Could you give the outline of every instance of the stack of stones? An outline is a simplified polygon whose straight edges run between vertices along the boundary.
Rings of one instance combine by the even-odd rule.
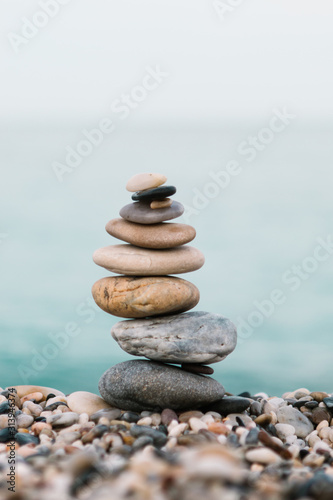
[[[209,376],[214,370],[205,365],[222,361],[236,346],[236,329],[232,322],[223,316],[206,312],[186,312],[198,305],[200,294],[196,286],[188,281],[171,275],[183,274],[197,270],[204,265],[204,255],[197,249],[187,244],[196,237],[195,228],[185,224],[164,222],[180,217],[185,210],[182,204],[169,198],[176,193],[176,187],[164,185],[167,179],[161,174],[146,173],[134,176],[127,184],[126,190],[136,193],[132,197],[133,202],[120,209],[120,218],[109,221],[105,230],[112,236],[127,243],[99,248],[93,255],[94,262],[112,272],[121,275],[102,278],[93,285],[92,292],[95,301],[101,309],[115,316],[131,319],[119,322],[112,327],[111,333],[122,349],[131,355],[140,356],[147,359],[126,361],[109,368],[100,379],[99,388],[102,397],[111,405],[122,409],[135,411],[168,409],[181,410],[203,408],[222,399],[225,393],[223,386]]]

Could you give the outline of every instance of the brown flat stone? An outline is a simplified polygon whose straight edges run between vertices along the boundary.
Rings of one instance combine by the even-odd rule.
[[[121,218],[110,220],[106,225],[106,230],[111,236],[136,246],[144,248],[159,249],[168,249],[183,245],[193,240],[196,235],[195,229],[190,225],[175,223],[162,223],[150,225],[143,225],[127,221]]]
[[[93,285],[92,292],[95,301],[100,308],[109,313],[115,316],[126,318],[142,318],[159,315],[183,312],[193,308],[199,301],[200,296],[199,291],[193,284],[185,280],[174,277],[107,277],[99,280]]]
[[[169,198],[166,198],[162,200],[156,200],[151,202],[150,204],[150,208],[153,209],[167,208],[171,206],[173,200]]]

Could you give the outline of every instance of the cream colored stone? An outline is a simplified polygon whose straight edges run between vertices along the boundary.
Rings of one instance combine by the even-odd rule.
[[[102,278],[93,285],[92,292],[95,301],[100,308],[106,312],[115,316],[126,318],[143,318],[150,316],[181,313],[193,308],[198,304],[200,297],[199,290],[191,283],[185,280],[174,277],[141,277],[143,278],[122,276],[120,277],[112,277]]]
[[[144,249],[129,245],[115,245],[101,248],[94,252],[93,257],[94,262],[112,272],[132,276],[160,276],[172,274],[180,274],[195,271],[203,266],[205,259],[201,251],[193,247],[187,245],[167,250],[158,250]]]
[[[150,207],[152,209],[157,209],[166,208],[170,207],[172,203],[172,199],[168,198],[166,198],[162,200],[156,200],[151,202]]]
[[[18,396],[21,398],[27,395],[35,392],[39,392],[43,394],[45,400],[48,395],[52,393],[56,396],[64,396],[64,395],[61,391],[51,388],[42,386],[24,385],[19,385],[17,386],[13,386],[7,387],[7,389],[12,388],[16,389]]]
[[[142,173],[134,175],[127,183],[126,188],[128,192],[134,192],[143,190],[150,189],[161,186],[167,181],[167,177],[162,174],[154,173]]]
[[[136,246],[144,248],[163,249],[173,248],[188,243],[194,239],[196,235],[195,229],[191,225],[176,223],[168,223],[164,222],[157,224],[140,224],[128,221],[122,218],[110,220],[106,225],[105,229],[111,236]]]
[[[67,404],[71,411],[80,414],[85,413],[90,416],[100,410],[105,409],[112,409],[112,407],[107,403],[99,396],[95,394],[85,391],[78,391],[74,392],[67,397]]]

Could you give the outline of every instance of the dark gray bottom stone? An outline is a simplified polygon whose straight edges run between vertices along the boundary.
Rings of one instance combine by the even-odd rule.
[[[223,386],[218,382],[209,377],[184,371],[180,368],[153,361],[141,360],[131,360],[113,366],[103,374],[99,382],[99,390],[103,399],[113,406],[126,410],[135,411],[154,410],[159,411],[166,408],[174,410],[193,410],[210,404],[221,399],[225,393]]]
[[[251,401],[246,398],[235,396],[224,396],[221,400],[206,406],[205,409],[207,411],[214,411],[224,416],[233,413],[241,413],[249,408]]]

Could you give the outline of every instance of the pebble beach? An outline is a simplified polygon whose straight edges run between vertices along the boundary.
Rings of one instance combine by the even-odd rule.
[[[234,396],[227,395],[210,409],[176,412],[172,410],[133,412],[110,407],[101,397],[90,393],[78,392],[66,395],[52,388],[24,386],[16,386],[15,390],[0,388],[0,499],[46,500],[82,498],[92,500],[150,499],[155,500],[225,499],[229,500],[302,499],[330,500],[333,496],[333,397],[323,392],[311,392],[302,388],[279,397],[270,397],[266,394]],[[14,460],[14,491],[10,489],[10,460]],[[8,428],[8,419],[14,416],[14,429]]]
[[[195,272],[204,265],[205,257],[199,249],[188,245],[196,236],[195,228],[186,224],[170,223],[184,212],[183,204],[170,198],[177,192],[176,187],[164,185],[167,179],[163,174],[145,173],[134,175],[125,186],[134,201],[119,210],[120,219],[113,219],[106,224],[106,232],[123,243],[98,248],[92,256],[98,266],[117,275],[100,278],[92,287],[93,298],[103,312],[123,319],[111,327],[111,338],[128,354],[135,357],[112,366],[100,377],[98,385],[100,395],[84,391],[67,394],[55,388],[41,386],[17,385],[0,389],[0,500],[10,498],[33,500],[63,499],[114,500],[179,500],[224,499],[228,500],[301,499],[331,500],[333,496],[333,395],[322,391],[312,392],[302,387],[277,397],[264,393],[231,395],[221,383],[213,378],[214,370],[211,365],[222,362],[236,349],[237,331],[233,322],[221,314],[204,311],[188,312],[199,304],[200,292],[193,283],[173,275]]]

